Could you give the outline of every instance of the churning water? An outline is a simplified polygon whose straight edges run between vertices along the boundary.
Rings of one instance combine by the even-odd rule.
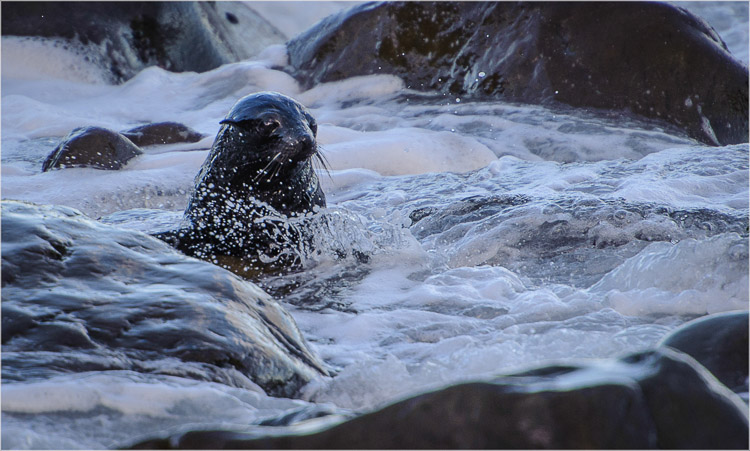
[[[66,375],[44,380],[7,382],[2,385],[2,440],[5,448],[94,448],[122,446],[167,431],[227,427],[241,430],[290,412],[366,410],[426,389],[574,357],[612,357],[650,347],[676,326],[704,314],[748,308],[748,145],[708,147],[671,128],[605,111],[584,111],[495,102],[470,102],[409,91],[398,78],[383,75],[350,79],[302,91],[292,77],[271,67],[285,64],[285,47],[272,46],[254,60],[226,65],[206,73],[171,73],[152,66],[122,85],[110,86],[77,52],[43,41],[3,37],[2,110],[2,198],[73,207],[106,223],[152,233],[178,223],[197,172],[226,112],[239,97],[262,89],[282,92],[305,104],[319,121],[319,142],[332,170],[320,175],[330,206],[314,218],[318,253],[306,256],[304,272],[267,278],[260,284],[279,299],[297,322],[309,344],[336,375],[307,384],[301,401],[268,397],[263,392],[173,377],[111,371]],[[157,121],[178,121],[210,136],[197,143],[151,147],[119,172],[77,168],[40,173],[41,163],[63,135],[78,126],[95,125],[118,130]],[[748,37],[747,3],[689,5],[714,25],[740,59],[747,63]]]

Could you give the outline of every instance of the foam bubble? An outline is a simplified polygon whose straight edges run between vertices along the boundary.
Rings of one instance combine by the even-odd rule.
[[[632,163],[629,176],[617,182],[611,197],[637,201],[647,201],[670,205],[680,208],[697,208],[724,209],[747,208],[748,188],[747,144],[723,147],[719,152],[711,147],[674,148],[646,156],[637,162]],[[705,152],[709,152],[715,157],[708,160],[703,157]]]
[[[624,314],[634,316],[643,316],[653,314],[693,314],[700,315],[747,308],[748,292],[748,240],[733,233],[717,235],[705,240],[686,239],[676,244],[662,242],[649,245],[637,255],[629,259],[592,287],[591,291],[605,294],[607,304]]]
[[[337,104],[365,99],[378,98],[386,98],[400,92],[404,86],[403,82],[400,78],[390,75],[371,75],[367,76],[352,77],[338,82],[322,83],[299,95],[299,100],[309,107],[317,108],[323,105],[331,106]]]
[[[3,197],[21,199],[42,204],[66,205],[77,209],[94,218],[117,211],[135,208],[158,208],[170,210],[181,210],[186,207],[188,194],[192,191],[194,177],[205,158],[207,151],[193,151],[151,155],[145,154],[137,157],[120,171],[106,171],[90,168],[70,168],[45,172],[25,173],[13,174],[4,170],[3,185]]]
[[[413,128],[397,128],[380,132],[347,132],[349,140],[336,142],[326,143],[325,136],[321,139],[325,150],[325,154],[333,169],[363,168],[375,171],[382,175],[394,175],[417,174],[432,172],[465,172],[484,167],[496,159],[495,155],[485,146],[472,138],[446,132],[437,132]]]
[[[35,80],[64,80],[76,82],[96,84],[105,84],[109,81],[108,76],[102,69],[92,62],[92,55],[88,54],[83,46],[78,46],[74,43],[68,43],[61,40],[35,37],[2,36],[2,62],[4,79]]]
[[[12,448],[53,449],[68,448],[99,449],[127,446],[141,438],[149,438],[167,431],[189,430],[197,422],[209,427],[242,429],[267,418],[276,418],[288,413],[312,407],[304,401],[269,397],[259,388],[239,389],[216,383],[186,380],[176,377],[139,374],[127,371],[111,371],[58,376],[44,381],[2,384],[3,412],[3,445]],[[35,427],[28,428],[28,415],[33,415]]]
[[[347,408],[368,409],[412,393],[467,379],[493,375],[534,364],[541,364],[565,357],[602,357],[642,349],[657,341],[672,326],[631,322],[619,312],[601,304],[599,294],[567,287],[533,287],[526,284],[513,272],[501,267],[482,266],[448,269],[423,278],[413,264],[405,265],[401,256],[382,255],[373,260],[373,267],[363,280],[343,294],[357,312],[329,311],[322,313],[295,312],[295,317],[319,354],[340,371],[334,379],[321,379],[306,388],[306,399],[329,402]]]

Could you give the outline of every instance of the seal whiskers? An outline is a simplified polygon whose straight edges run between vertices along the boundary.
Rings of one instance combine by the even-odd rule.
[[[330,164],[327,159],[325,155],[321,151],[320,145],[317,150],[314,156],[315,160],[313,161],[318,161],[320,165],[320,169],[326,172],[327,175],[332,179],[330,172]]]
[[[281,156],[281,152],[278,152],[264,168],[259,171],[257,175],[253,179],[253,183],[256,183],[262,180],[263,176],[267,173],[269,168],[274,164],[279,156]],[[280,162],[278,167],[273,170],[277,172],[280,167]],[[270,182],[273,176],[270,176],[267,181]]]

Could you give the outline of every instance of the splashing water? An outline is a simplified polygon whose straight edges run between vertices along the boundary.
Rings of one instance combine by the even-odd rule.
[[[76,59],[24,41],[24,52],[5,52],[15,39],[3,36],[2,197],[72,207],[107,224],[151,233],[178,228],[198,171],[226,113],[238,98],[255,91],[276,90],[305,103],[319,123],[318,141],[331,173],[319,175],[329,208],[287,221],[270,234],[294,227],[311,240],[291,250],[302,268],[288,273],[259,275],[255,280],[292,314],[313,351],[330,367],[335,376],[318,378],[303,389],[303,400],[271,398],[259,391],[173,377],[109,371],[3,383],[3,443],[10,448],[92,448],[126,446],[144,436],[200,428],[247,428],[287,414],[299,420],[333,412],[343,416],[438,386],[574,357],[612,357],[650,347],[672,329],[702,314],[748,308],[748,145],[705,147],[671,127],[615,113],[492,102],[474,102],[414,93],[392,76],[360,77],[301,90],[290,76],[272,68],[284,65],[284,47],[272,47],[255,60],[226,65],[209,72],[176,74],[150,67],[120,86],[105,85],[95,70],[80,62],[65,77],[37,70],[33,59],[19,60],[24,53],[42,52],[62,67]],[[175,120],[211,137],[196,143],[151,147],[119,172],[77,168],[40,173],[41,162],[62,136],[77,126],[94,125],[120,130],[142,122]],[[734,52],[747,56],[747,13],[718,29]],[[719,17],[729,5],[689,6]]]

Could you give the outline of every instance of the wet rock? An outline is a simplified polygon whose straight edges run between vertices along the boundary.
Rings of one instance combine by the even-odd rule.
[[[273,299],[257,287],[212,264],[186,257],[160,241],[142,233],[108,226],[89,219],[71,208],[36,205],[12,201],[2,201],[2,327],[3,381],[22,381],[49,377],[62,373],[113,370],[123,370],[172,375],[245,387],[261,386],[268,394],[291,397],[305,383],[327,371],[307,347],[292,317]]]
[[[141,149],[123,135],[107,129],[98,127],[81,127],[75,129],[64,138],[46,159],[42,166],[42,173],[56,168],[77,167],[90,167],[107,170],[116,170],[122,168],[130,159],[143,153]]]
[[[143,125],[121,132],[123,136],[127,137],[131,141],[138,146],[145,146],[178,143],[192,143],[200,141],[205,136],[182,124],[174,122],[162,122]]]
[[[721,313],[699,318],[684,325],[671,333],[661,341],[660,346],[668,346],[688,354],[700,363],[714,375],[717,379],[736,393],[748,393],[748,354],[749,344],[748,337],[749,319],[747,311]]]
[[[145,448],[284,448],[372,449],[457,448],[720,448],[746,449],[748,444],[748,420],[746,408],[738,397],[716,381],[689,356],[666,347],[620,359],[548,367],[483,382],[461,384],[411,398],[313,434],[301,435],[292,428],[280,429],[285,435],[259,437],[260,433],[238,433],[226,431],[193,431],[165,439],[143,442],[135,446]]]
[[[368,3],[330,17],[288,42],[291,73],[307,87],[359,75],[392,74],[401,77],[412,90],[441,92],[449,99],[499,99],[537,104],[557,104],[628,112],[668,122],[685,130],[691,137],[712,145],[748,142],[748,69],[733,58],[715,31],[699,18],[676,6],[651,2],[611,2],[583,3],[544,2],[386,2]]]
[[[246,5],[239,2],[3,2],[2,7],[2,35],[27,36],[62,39],[72,47],[83,49],[87,58],[102,68],[116,82],[127,80],[146,67],[155,65],[170,71],[206,71],[227,63],[244,60],[258,53],[269,45],[283,42],[286,36]]]

